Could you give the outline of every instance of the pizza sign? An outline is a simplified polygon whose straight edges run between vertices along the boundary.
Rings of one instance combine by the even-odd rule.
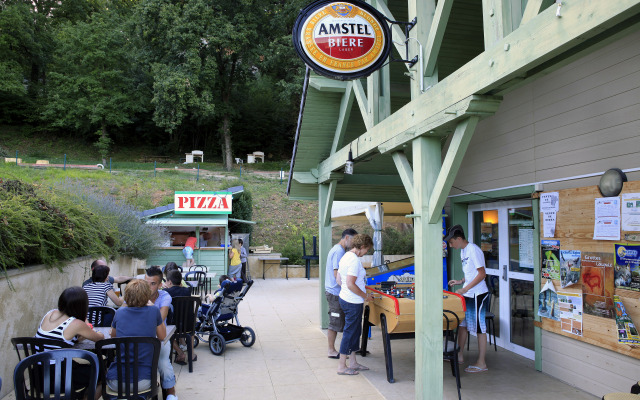
[[[391,43],[388,25],[379,12],[369,5],[358,1],[344,2],[318,1],[302,10],[294,26],[293,41],[299,56],[317,73],[334,79],[345,80],[354,79],[368,75],[382,66],[389,55]]]
[[[174,198],[174,210],[175,214],[230,214],[232,211],[232,194],[229,192],[180,192],[176,191]]]

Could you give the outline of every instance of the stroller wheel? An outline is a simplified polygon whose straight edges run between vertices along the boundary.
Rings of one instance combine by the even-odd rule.
[[[241,344],[246,347],[250,347],[255,343],[256,337],[255,333],[252,329],[248,327],[244,327],[244,329],[241,335],[240,340]]]
[[[197,345],[198,347],[200,341],[197,335],[194,335],[193,338],[193,348],[197,348]]]
[[[220,355],[224,352],[226,344],[224,338],[221,334],[217,333],[211,333],[209,337],[209,347],[211,351],[214,355]]]

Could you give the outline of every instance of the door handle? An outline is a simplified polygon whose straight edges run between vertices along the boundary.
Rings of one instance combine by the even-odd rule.
[[[506,283],[507,279],[507,265],[503,265],[503,271],[502,278]]]

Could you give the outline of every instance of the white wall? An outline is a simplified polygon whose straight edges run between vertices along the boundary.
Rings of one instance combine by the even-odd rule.
[[[58,298],[64,289],[71,286],[81,286],[83,281],[90,277],[90,266],[93,260],[88,258],[80,258],[66,264],[62,272],[56,269],[51,269],[41,265],[28,267],[18,270],[12,270],[8,272],[10,282],[15,290],[10,289],[9,282],[4,276],[0,277],[0,322],[0,361],[0,376],[3,380],[0,398],[13,391],[13,371],[18,362],[18,357],[11,343],[11,338],[23,336],[34,336],[42,318],[48,311],[57,307]],[[144,260],[138,260],[127,258],[119,258],[115,261],[109,263],[111,276],[123,275],[134,276],[137,266],[144,266]]]

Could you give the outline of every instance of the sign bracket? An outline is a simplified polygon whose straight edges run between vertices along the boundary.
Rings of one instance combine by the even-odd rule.
[[[411,59],[409,59],[409,48],[408,44],[409,40],[409,33],[412,29],[417,23],[417,17],[414,17],[412,21],[407,22],[403,21],[395,21],[391,20],[385,16],[382,17],[390,24],[393,25],[400,25],[404,30],[405,36],[404,34],[405,39],[404,43],[405,47],[405,59],[395,58],[390,54],[390,62],[401,62],[409,64],[409,68],[413,67],[419,60],[419,56],[417,55]],[[393,40],[393,30],[389,30],[391,31],[392,42]]]

